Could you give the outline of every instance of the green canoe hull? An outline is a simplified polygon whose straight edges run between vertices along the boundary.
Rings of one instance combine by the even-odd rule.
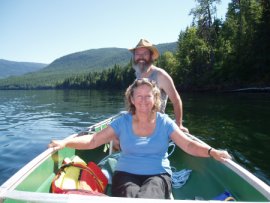
[[[269,186],[232,161],[221,163],[209,158],[199,158],[191,156],[185,153],[180,149],[176,147],[170,158],[171,166],[175,167],[178,171],[182,169],[191,169],[192,173],[184,186],[178,189],[173,189],[173,196],[175,201],[180,200],[193,201],[197,199],[208,201],[212,199],[225,191],[229,191],[237,201],[244,202],[261,202],[270,201],[270,190]],[[55,152],[51,149],[48,149],[28,164],[1,186],[0,195],[0,202],[49,202],[53,201],[58,202],[69,200],[63,195],[50,194],[50,189],[51,183],[64,158],[77,155],[82,158],[85,162],[93,161],[99,163],[104,157],[108,155],[109,150],[104,150],[104,146],[91,150],[77,150],[65,148],[65,149]],[[95,126],[94,131],[99,131],[101,126],[106,127],[104,124]],[[89,198],[93,201],[96,197],[84,197],[79,198],[82,200]],[[111,198],[110,201],[116,200],[115,198]],[[56,198],[61,197],[61,201]]]

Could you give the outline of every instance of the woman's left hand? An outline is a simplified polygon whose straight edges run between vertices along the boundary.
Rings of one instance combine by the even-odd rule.
[[[222,162],[226,160],[227,159],[232,159],[232,158],[228,152],[224,150],[220,150],[212,149],[210,155],[212,157],[218,161],[222,161]]]

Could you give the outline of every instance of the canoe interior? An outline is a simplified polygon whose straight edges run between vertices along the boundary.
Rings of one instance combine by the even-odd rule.
[[[186,154],[176,147],[174,153],[170,156],[171,164],[174,167],[178,170],[184,169],[191,169],[192,172],[186,184],[181,188],[177,189],[173,189],[173,193],[174,199],[191,200],[198,198],[206,200],[210,200],[227,190],[231,192],[237,201],[268,201],[264,196],[257,191],[244,180],[224,165],[219,163],[212,159],[208,158],[197,158]],[[103,146],[93,150],[78,151],[71,149],[64,149],[55,153],[44,162],[26,178],[23,182],[18,185],[15,189],[21,191],[32,191],[49,193],[51,182],[62,162],[65,157],[70,157],[77,155],[87,162],[89,161],[93,161],[97,163],[105,157],[109,152],[104,153],[104,148]],[[3,202],[21,202],[8,199]],[[110,186],[108,186],[108,195],[110,195]]]
[[[177,148],[170,158],[171,162],[171,166],[177,167],[178,170],[184,169],[184,168],[193,170],[187,182],[182,188],[176,189],[172,192],[175,199],[187,199],[191,200],[196,197],[201,198],[205,200],[211,200],[215,197],[222,193],[226,190],[230,192],[237,201],[268,201],[266,197],[265,197],[251,186],[249,183],[234,172],[223,164],[210,158],[203,158],[193,157],[185,153],[181,149]]]

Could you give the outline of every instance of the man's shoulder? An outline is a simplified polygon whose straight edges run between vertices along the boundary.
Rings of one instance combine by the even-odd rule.
[[[170,77],[168,73],[163,69],[159,67],[155,66],[153,66],[153,70],[157,72],[158,74],[158,76],[169,77]]]
[[[151,68],[155,71],[160,72],[164,73],[163,72],[167,73],[165,70],[159,67],[155,66],[154,66]]]
[[[157,79],[160,86],[164,86],[161,84],[165,83],[169,83],[167,82],[171,80],[171,77],[164,69],[157,67],[156,66],[154,70],[157,72]]]

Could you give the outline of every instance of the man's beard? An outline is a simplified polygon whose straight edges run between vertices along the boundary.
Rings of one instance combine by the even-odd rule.
[[[132,60],[132,66],[135,71],[136,76],[137,78],[141,78],[141,75],[146,72],[147,72],[147,71],[152,64],[152,62],[151,61],[147,61],[143,59],[141,59],[136,61]]]

